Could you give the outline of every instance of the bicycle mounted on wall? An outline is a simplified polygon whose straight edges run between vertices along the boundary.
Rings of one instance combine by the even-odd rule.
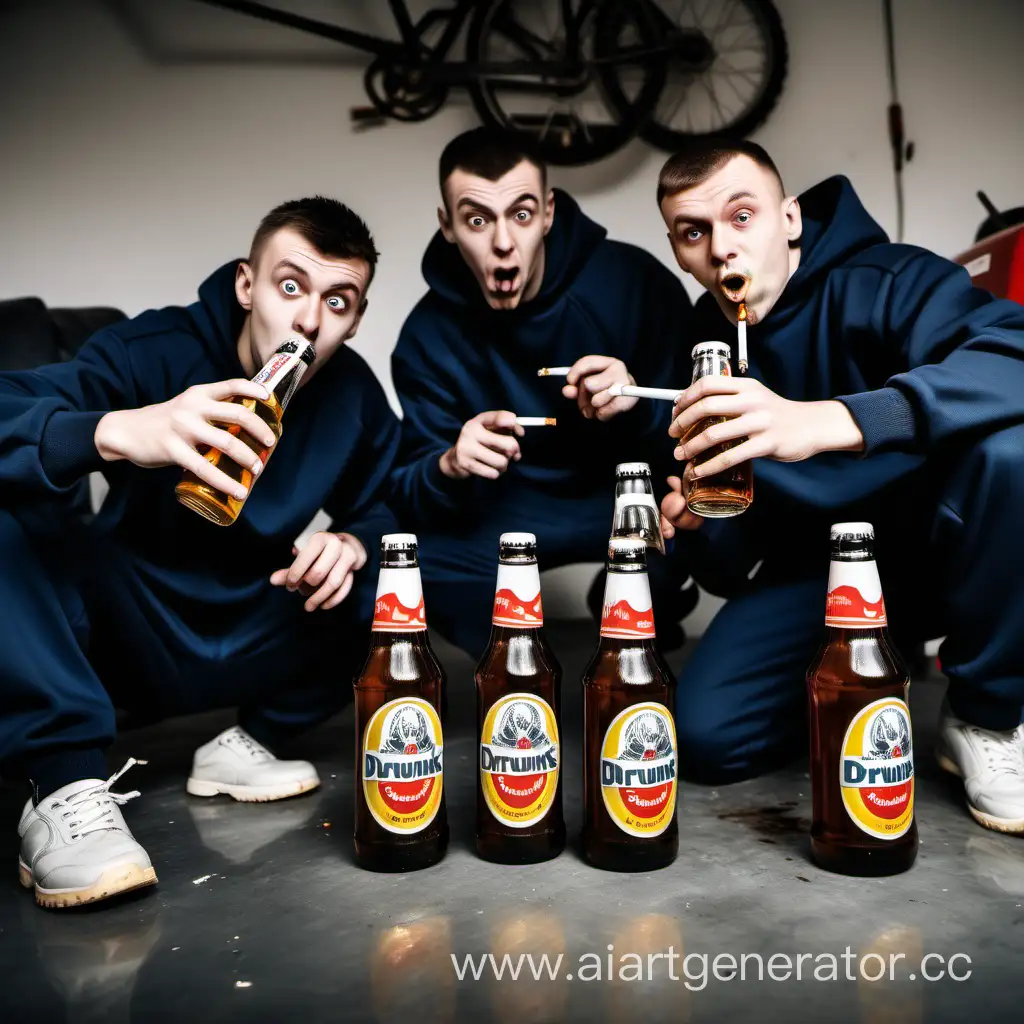
[[[696,135],[747,135],[766,119],[780,96],[789,56],[781,21],[771,0],[456,0],[450,7],[430,9],[414,23],[405,0],[387,0],[400,38],[392,40],[283,11],[256,0],[196,0],[209,6],[231,10],[322,37],[375,55],[363,78],[370,105],[350,109],[356,123],[426,120],[442,107],[452,87],[465,87],[482,122],[532,135],[550,164],[587,164],[611,154],[637,134],[652,144],[672,152]],[[466,25],[465,60],[450,59],[450,53]]]

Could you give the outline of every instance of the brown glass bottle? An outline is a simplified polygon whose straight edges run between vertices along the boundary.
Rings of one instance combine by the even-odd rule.
[[[806,674],[810,723],[810,773],[813,805],[811,845],[813,859],[823,868],[850,875],[885,875],[905,871],[915,862],[919,840],[914,815],[914,772],[911,722],[908,708],[909,674],[889,637],[884,602],[874,555],[874,531],[869,523],[843,523],[831,527],[832,558],[826,610],[826,635]]]
[[[560,701],[561,670],[543,635],[543,616],[535,535],[527,533],[507,533],[500,536],[498,569],[490,641],[476,669],[478,760],[476,845],[479,856],[495,862],[520,864],[549,860],[565,848],[565,829],[562,811]]]
[[[255,413],[271,430],[275,437],[274,445],[267,446],[253,437],[236,424],[223,424],[223,429],[241,439],[261,460],[265,466],[281,437],[284,412],[294,394],[305,371],[315,360],[315,350],[311,343],[301,338],[292,338],[280,345],[271,359],[252,379],[266,387],[269,393],[268,400],[234,397],[227,401],[243,405]],[[247,497],[239,498],[213,487],[189,471],[185,471],[175,490],[178,501],[217,525],[227,526],[235,522],[255,481],[251,468],[244,467],[215,448],[201,444],[197,450],[212,464],[245,488]]]
[[[688,482],[686,498],[688,509],[706,518],[724,518],[740,514],[751,506],[753,499],[753,464],[749,460],[711,477],[694,479]],[[728,344],[721,342],[702,342],[692,349],[693,366],[692,383],[706,376],[731,376],[731,350]],[[714,445],[695,457],[694,465],[698,467],[721,453],[738,445],[747,439],[743,438]],[[725,422],[725,417],[705,417],[687,431],[682,443],[699,434],[710,426]]]
[[[354,687],[356,745],[354,848],[358,865],[377,871],[404,871],[427,867],[443,858],[449,838],[443,782],[443,738],[440,714],[446,677],[428,641],[415,535],[390,534],[381,539],[381,564],[369,654]]]
[[[672,712],[675,680],[656,648],[652,603],[646,568],[646,543],[640,540],[613,538],[610,542],[600,642],[583,677],[584,699],[584,822],[581,842],[586,860],[596,867],[621,871],[647,871],[673,863],[678,851],[677,798],[677,742]]]

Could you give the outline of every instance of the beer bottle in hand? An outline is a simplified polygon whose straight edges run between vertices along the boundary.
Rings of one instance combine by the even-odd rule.
[[[268,400],[234,397],[227,400],[246,406],[268,425],[277,439],[273,445],[267,446],[253,437],[236,424],[217,424],[247,444],[265,465],[281,437],[283,413],[295,392],[305,371],[315,361],[315,350],[311,343],[301,338],[291,338],[278,347],[274,355],[251,380],[266,387],[269,394]],[[186,469],[175,491],[179,502],[216,524],[227,526],[235,522],[245,501],[211,486]],[[216,449],[202,444],[197,450],[211,463],[245,488],[247,497],[253,484],[253,473]]]
[[[673,716],[675,680],[655,646],[655,630],[650,588],[646,568],[646,543],[640,540],[612,538],[610,543],[600,641],[583,678],[584,696],[584,822],[582,842],[585,859],[596,867],[624,871],[644,871],[672,864],[679,849],[676,817],[677,777],[677,747]]]
[[[444,857],[449,836],[443,787],[443,739],[440,712],[445,676],[428,642],[416,538],[411,534],[391,534],[381,537],[381,563],[369,653],[361,673],[354,684],[356,745],[354,846],[357,863],[372,870],[401,871],[427,867]]]
[[[545,640],[535,535],[528,533],[507,533],[500,536],[498,569],[490,641],[476,669],[479,758],[476,841],[480,857],[503,863],[532,863],[556,857],[565,846],[560,769],[560,667]]]
[[[840,523],[831,527],[831,564],[826,609],[826,635],[806,675],[810,716],[812,813],[811,846],[813,859],[822,867],[851,875],[886,875],[909,869],[916,857],[918,841],[914,812],[914,767],[911,724],[908,706],[909,674],[889,637],[884,601],[874,555],[874,530],[869,523]]]

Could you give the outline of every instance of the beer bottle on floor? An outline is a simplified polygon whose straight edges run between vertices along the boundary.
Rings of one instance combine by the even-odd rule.
[[[282,434],[282,421],[285,410],[294,394],[305,371],[315,360],[314,346],[305,339],[297,337],[288,340],[279,346],[272,357],[251,380],[267,388],[269,399],[263,400],[236,396],[226,400],[246,406],[269,426],[276,439],[273,445],[267,447],[236,424],[224,424],[223,429],[239,437],[266,464]],[[186,469],[174,492],[179,502],[218,525],[231,525],[238,517],[246,498],[237,498],[211,486]],[[250,468],[242,466],[216,449],[208,446],[200,446],[197,450],[210,462],[244,487],[248,495],[253,485],[253,475]]]
[[[476,668],[477,720],[479,747],[476,843],[481,858],[504,863],[530,863],[554,858],[564,849],[565,837],[561,795],[560,696],[561,670],[543,635],[543,616],[535,536],[530,533],[506,533],[500,536],[498,569],[490,641]]]
[[[826,636],[807,672],[811,747],[810,758],[813,811],[811,845],[814,861],[828,869],[852,875],[887,875],[908,869],[916,859],[918,839],[914,813],[914,768],[911,721],[908,706],[909,674],[889,638],[884,601],[874,555],[874,530],[869,523],[840,523],[831,528],[831,564],[826,607]]]
[[[361,673],[354,684],[356,745],[354,846],[357,863],[372,870],[401,871],[427,867],[444,857],[449,836],[443,787],[443,739],[440,713],[445,677],[428,641],[416,538],[411,534],[391,534],[381,537],[381,563],[369,653]]]
[[[677,780],[677,748],[673,714],[675,680],[656,648],[652,602],[646,567],[646,544],[639,539],[611,538],[610,543],[600,641],[584,675],[584,822],[582,842],[585,859],[596,867],[624,871],[644,871],[669,865],[678,853],[678,835],[676,816]]]

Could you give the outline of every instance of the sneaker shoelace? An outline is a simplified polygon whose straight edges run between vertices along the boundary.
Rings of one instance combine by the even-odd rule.
[[[272,754],[240,728],[236,728],[227,738],[229,742],[245,751],[252,760],[263,761],[273,759]]]
[[[1009,733],[1002,733],[971,727],[987,760],[988,767],[995,772],[1024,777],[1024,746],[1021,742],[1021,726]]]
[[[110,792],[110,787],[128,770],[136,764],[145,765],[147,761],[129,758],[125,765],[104,782],[82,790],[67,800],[54,801],[53,809],[66,808],[61,815],[62,821],[72,817],[69,827],[71,839],[75,840],[93,832],[121,828],[121,823],[115,820],[112,811],[115,806],[120,806],[141,795],[138,790],[123,794]]]

